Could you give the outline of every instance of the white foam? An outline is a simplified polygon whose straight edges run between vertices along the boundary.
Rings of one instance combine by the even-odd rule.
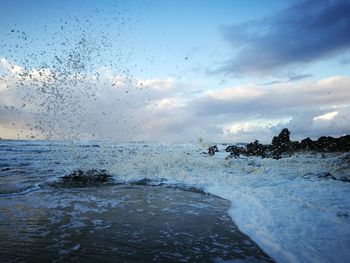
[[[333,179],[350,178],[350,154],[301,154],[279,160],[248,157],[225,160],[226,152],[221,152],[211,157],[200,153],[206,150],[198,145],[150,144],[146,147],[139,143],[120,144],[100,143],[100,147],[93,148],[58,145],[56,150],[47,153],[52,161],[43,166],[49,168],[55,168],[54,175],[59,176],[70,172],[75,169],[107,169],[117,180],[124,181],[139,180],[145,178],[160,180],[165,179],[168,184],[182,184],[201,188],[208,192],[230,200],[233,204],[228,212],[241,230],[248,235],[268,254],[278,262],[346,262],[350,257],[350,183]],[[118,200],[110,200],[110,206],[119,205]],[[33,163],[38,166],[38,170],[42,169],[43,161]],[[84,207],[76,206],[77,217]]]
[[[226,160],[220,154],[209,157],[200,154],[203,150],[194,145],[180,145],[174,146],[154,145],[145,149],[131,145],[126,145],[126,149],[137,148],[133,153],[120,154],[114,163],[109,162],[109,170],[124,180],[135,180],[147,177],[151,179],[166,179],[170,183],[182,183],[199,187],[208,192],[230,200],[233,203],[229,213],[240,229],[247,234],[265,251],[278,262],[343,262],[350,258],[350,217],[337,217],[337,211],[350,211],[350,184],[328,178],[318,178],[319,174],[330,173],[337,178],[349,176],[349,165],[339,165],[339,155],[331,154],[323,155],[301,154],[279,160],[258,158],[254,157]]]

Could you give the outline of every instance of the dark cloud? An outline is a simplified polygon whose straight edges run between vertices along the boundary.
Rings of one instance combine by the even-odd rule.
[[[269,73],[277,69],[278,70],[290,65],[298,63],[307,63],[335,55],[350,49],[350,1],[344,0],[308,0],[306,1],[299,1],[286,9],[280,11],[274,15],[263,20],[257,20],[233,26],[223,26],[223,33],[226,38],[238,52],[221,67],[220,71],[225,73],[234,75],[259,74]]]
[[[296,75],[289,77],[289,78],[287,82],[291,82],[300,80],[312,77],[314,75],[310,74],[298,74],[300,75]]]
[[[288,79],[284,80],[276,80],[261,84],[262,86],[275,85],[273,84],[287,83],[301,80],[312,77],[314,75],[310,74],[300,74],[298,75],[294,75],[289,77]]]

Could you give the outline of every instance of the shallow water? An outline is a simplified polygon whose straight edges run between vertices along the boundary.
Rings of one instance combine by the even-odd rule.
[[[196,207],[205,196],[213,211],[221,210],[223,218],[227,218],[226,210],[241,231],[246,234],[275,261],[284,262],[345,262],[350,256],[350,184],[343,179],[350,178],[350,153],[334,154],[300,154],[278,160],[249,157],[225,160],[224,145],[218,145],[221,152],[211,157],[201,153],[208,147],[197,145],[165,144],[80,142],[10,141],[2,140],[0,144],[0,207],[5,211],[0,214],[2,224],[1,231],[2,246],[8,245],[7,256],[14,254],[14,249],[21,238],[28,238],[22,244],[41,244],[49,239],[53,246],[47,246],[53,257],[74,260],[66,255],[78,254],[90,244],[83,242],[95,238],[87,238],[91,230],[97,227],[104,228],[94,234],[106,232],[105,237],[110,234],[108,224],[117,225],[111,218],[124,218],[120,215],[111,215],[110,206],[114,205],[119,209],[116,198],[121,190],[120,201],[125,196],[147,200],[148,192],[161,196],[164,201],[173,196],[180,197],[194,190],[200,193],[187,198],[194,201],[186,204],[171,215],[175,218],[189,219],[194,215],[181,213],[181,209],[203,214],[207,213],[206,207]],[[106,169],[113,178],[113,184],[96,187],[77,188],[61,186],[59,178],[78,169]],[[228,258],[240,254],[231,247],[224,247],[214,253],[208,260]],[[144,202],[139,209],[130,200],[129,204],[133,206],[137,221],[132,221],[124,209],[125,221],[141,222],[142,211],[136,211],[149,204]],[[190,245],[190,253],[181,252],[178,258],[196,260],[194,246]],[[206,251],[218,249],[210,237],[202,244],[212,242],[211,248],[199,247],[200,254],[208,255]],[[211,222],[226,222],[234,227],[232,220],[215,221],[216,211]],[[166,209],[160,218],[170,222]],[[78,234],[66,237],[63,232],[67,230]],[[231,230],[226,230],[219,235],[227,238]],[[202,223],[198,225],[200,232],[207,233]],[[48,222],[56,227],[52,230],[46,229]],[[169,261],[173,256],[164,246],[161,250],[168,251]],[[228,200],[216,199],[211,195],[215,195]],[[209,236],[222,230],[214,229]],[[147,225],[151,218],[141,223]],[[96,241],[104,239],[96,235]],[[131,243],[137,252],[137,244]],[[188,223],[184,223],[180,226],[185,228]],[[249,252],[246,256],[257,255]],[[203,192],[213,194],[203,196]],[[134,233],[130,228],[126,232]],[[229,241],[225,246],[233,245]],[[136,184],[132,182],[149,182]],[[164,236],[166,242],[172,243]]]
[[[44,261],[75,262],[88,261],[111,262],[212,262],[225,260],[240,259],[245,261],[270,262],[269,258],[246,236],[241,233],[233,223],[227,212],[229,201],[210,195],[205,195],[172,187],[158,186],[118,186],[109,186],[61,189],[49,188],[19,196],[8,197],[6,203],[1,206],[0,243],[2,249],[0,253],[1,257],[5,262],[20,261],[40,262]]]

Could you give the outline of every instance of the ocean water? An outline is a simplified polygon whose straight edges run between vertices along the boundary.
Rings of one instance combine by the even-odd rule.
[[[157,261],[182,262],[268,262],[272,260],[279,262],[346,262],[350,256],[350,153],[324,154],[303,153],[277,160],[248,157],[226,159],[225,145],[218,145],[221,151],[212,157],[202,153],[207,148],[198,144],[184,144],[37,141],[14,141],[0,140],[0,242],[3,249],[0,253],[6,261],[23,261],[28,254],[33,262],[45,258],[56,261],[96,260],[104,253],[106,260],[114,255],[127,262],[139,262],[143,259]],[[94,187],[62,187],[59,182],[61,177],[77,170],[104,169],[113,176],[113,183]],[[35,251],[47,251],[40,255]]]

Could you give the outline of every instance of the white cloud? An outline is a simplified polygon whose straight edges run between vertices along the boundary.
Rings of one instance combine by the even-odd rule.
[[[332,76],[324,79],[319,80],[317,83],[318,85],[323,86],[327,86],[346,82],[346,79],[348,79],[341,76]]]
[[[251,98],[261,96],[265,93],[265,91],[255,86],[251,85],[252,86],[243,86],[230,88],[219,90],[212,90],[203,95],[214,99],[221,100],[237,100]]]
[[[10,73],[13,74],[17,74],[23,72],[23,68],[21,66],[10,63],[6,58],[0,58],[0,64],[1,68],[5,69],[6,70]]]
[[[68,138],[130,140],[139,140],[190,141],[202,137],[207,141],[250,141],[256,138],[263,142],[270,142],[273,135],[277,135],[281,128],[288,127],[291,131],[293,137],[298,139],[309,136],[333,135],[338,136],[350,131],[350,93],[347,89],[350,85],[350,77],[336,76],[316,81],[306,80],[296,83],[282,83],[267,87],[252,84],[220,89],[213,89],[203,93],[190,95],[189,89],[201,89],[201,86],[189,85],[170,79],[136,79],[129,76],[117,74],[108,68],[99,68],[97,74],[80,79],[75,76],[65,76],[64,81],[57,79],[55,72],[48,69],[35,69],[25,72],[8,75],[1,82],[2,88],[9,84],[11,89],[1,88],[0,105],[2,111],[0,117],[0,137],[8,136],[12,130],[16,138],[15,131],[33,128],[32,132],[20,134],[50,135],[56,138]],[[15,110],[11,111],[3,106],[13,106]],[[23,124],[13,127],[12,122]]]
[[[156,90],[163,91],[168,90],[174,87],[174,80],[171,78],[161,79],[155,78],[153,79],[147,79],[139,80],[136,82],[140,85],[151,88]]]
[[[232,139],[241,136],[247,139],[247,134],[250,134],[250,138],[260,138],[268,134],[270,138],[279,132],[282,128],[287,127],[292,130],[292,134],[297,140],[308,136],[315,137],[328,134],[338,136],[343,134],[350,130],[350,125],[345,122],[342,114],[348,107],[350,103],[350,94],[347,89],[350,85],[350,77],[344,77],[336,76],[317,81],[304,81],[297,83],[281,83],[268,88],[255,85],[248,85],[245,90],[243,86],[237,87],[237,92],[234,87],[223,91],[210,91],[210,96],[203,96],[199,98],[193,99],[192,106],[188,105],[197,115],[205,118],[208,122],[221,127],[226,131],[227,136],[232,135]],[[324,116],[323,118],[333,118],[330,124],[321,126],[315,122],[314,117],[337,111],[340,114],[335,117],[333,114]],[[268,142],[271,140],[267,139],[264,141]]]
[[[171,97],[173,98],[165,98],[158,101],[154,102],[154,106],[159,109],[169,109],[173,108],[178,105],[178,103],[176,99],[176,98]]]
[[[280,118],[278,119],[257,119],[242,121],[235,122],[231,124],[224,125],[223,127],[224,127],[226,131],[229,131],[229,133],[238,134],[242,132],[248,133],[247,132],[251,133],[259,129],[268,129],[274,126],[281,125],[288,123],[292,118]]]
[[[334,119],[334,117],[338,115],[338,111],[334,111],[332,112],[331,112],[321,115],[318,116],[313,118],[314,121],[321,120],[329,121],[330,120]]]

